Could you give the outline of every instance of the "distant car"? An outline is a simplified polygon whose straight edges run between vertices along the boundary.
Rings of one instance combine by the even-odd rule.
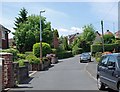
[[[99,90],[103,90],[107,87],[117,91],[120,92],[120,53],[114,53],[112,54],[107,54],[102,56],[101,59],[98,64],[97,69],[97,85]]]
[[[80,56],[80,60],[81,64],[83,62],[90,62],[91,60],[91,55],[90,54],[86,52],[87,53],[82,53]]]

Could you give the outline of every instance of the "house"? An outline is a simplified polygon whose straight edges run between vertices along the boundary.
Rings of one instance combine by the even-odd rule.
[[[95,34],[96,34],[95,41],[94,39],[93,44],[103,43],[102,42],[102,36],[97,30]]]
[[[11,31],[3,26],[3,25],[0,24],[0,48],[4,49],[8,49],[9,47],[8,35]]]
[[[116,39],[120,39],[120,30],[115,33],[115,37]]]
[[[68,44],[72,44],[72,43],[76,37],[80,36],[82,34],[78,33],[75,33],[77,34],[68,35]]]
[[[113,35],[113,33],[108,30],[104,33],[106,34]]]

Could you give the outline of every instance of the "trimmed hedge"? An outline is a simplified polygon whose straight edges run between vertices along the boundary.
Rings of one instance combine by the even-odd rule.
[[[58,52],[57,55],[58,59],[62,59],[66,58],[73,57],[73,56],[71,51],[61,51],[63,52]]]
[[[47,43],[42,42],[42,55],[45,56],[47,56],[45,55],[51,53],[51,48],[49,44]],[[36,57],[40,57],[40,43],[37,43],[33,45],[33,53]]]
[[[111,52],[115,49],[117,52],[118,50],[118,44],[104,44],[105,51],[107,51]],[[92,53],[101,52],[103,51],[102,46],[102,44],[94,44],[96,45],[91,45],[91,51]]]

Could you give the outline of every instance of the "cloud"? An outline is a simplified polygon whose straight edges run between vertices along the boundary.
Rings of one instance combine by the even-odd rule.
[[[69,28],[71,29],[62,28],[58,28],[59,35],[62,36],[66,36],[77,33],[82,33],[82,31],[83,33],[82,28],[74,27]]]

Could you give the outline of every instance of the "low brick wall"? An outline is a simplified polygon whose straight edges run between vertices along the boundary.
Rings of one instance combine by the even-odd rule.
[[[14,78],[16,82],[21,83],[27,78],[29,77],[29,72],[28,65],[29,67],[29,62],[26,61],[24,62],[25,66],[19,67],[19,66],[18,62],[14,62],[13,64],[14,74]]]
[[[29,77],[28,72],[28,68],[25,66],[21,67],[19,67],[19,81],[17,82],[21,83],[27,78]]]

